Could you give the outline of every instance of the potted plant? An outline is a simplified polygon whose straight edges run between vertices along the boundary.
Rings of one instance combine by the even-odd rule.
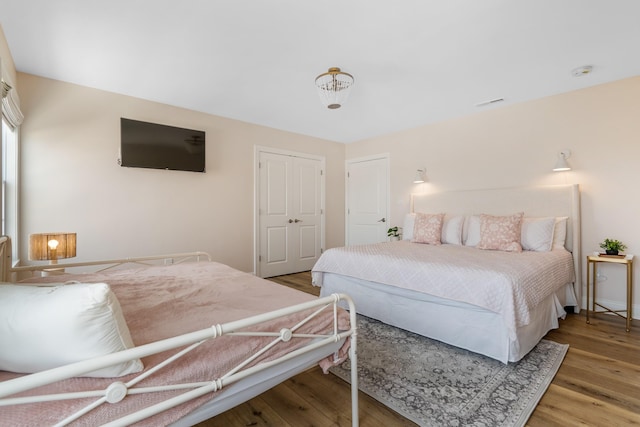
[[[400,231],[399,227],[395,226],[390,228],[389,227],[387,234],[391,241],[399,240],[400,238]]]
[[[626,245],[619,240],[611,239],[606,238],[602,243],[599,244],[600,248],[604,249],[607,255],[618,255],[619,251],[623,251],[626,249]]]

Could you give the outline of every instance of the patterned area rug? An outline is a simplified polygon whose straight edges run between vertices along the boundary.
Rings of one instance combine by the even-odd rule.
[[[393,327],[363,316],[358,316],[358,365],[359,389],[409,419],[422,426],[523,426],[553,379],[568,349],[568,345],[543,340],[519,362],[506,365],[496,360],[433,340]],[[330,371],[345,380],[350,381],[350,368],[348,361],[339,366]]]

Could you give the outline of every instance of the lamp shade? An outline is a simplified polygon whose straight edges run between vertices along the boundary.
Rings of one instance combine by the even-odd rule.
[[[413,183],[416,184],[424,183],[425,181],[425,175],[426,169],[417,169],[414,178]]]
[[[61,233],[43,233],[31,234],[29,237],[29,260],[53,260],[76,257],[76,233]]]
[[[569,164],[568,165],[567,160],[571,155],[571,151],[567,149],[566,149],[559,152],[557,161],[553,169],[556,172],[567,171],[571,170],[571,168]]]

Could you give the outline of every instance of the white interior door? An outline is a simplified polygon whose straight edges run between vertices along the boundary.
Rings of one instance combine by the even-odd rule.
[[[380,157],[368,159],[349,161],[347,165],[347,245],[367,244],[387,241],[388,220],[389,181],[387,157]]]
[[[322,244],[323,209],[322,204],[322,160],[268,152],[259,152],[259,180],[258,189],[259,195],[258,230],[259,234],[258,273],[262,278],[310,270],[320,256]]]

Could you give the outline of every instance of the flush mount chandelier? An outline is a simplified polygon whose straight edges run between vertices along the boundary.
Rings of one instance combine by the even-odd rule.
[[[337,109],[341,107],[348,97],[350,90],[354,82],[353,76],[347,73],[343,72],[337,67],[328,68],[328,72],[319,75],[315,80],[316,86],[323,105],[330,109]]]

